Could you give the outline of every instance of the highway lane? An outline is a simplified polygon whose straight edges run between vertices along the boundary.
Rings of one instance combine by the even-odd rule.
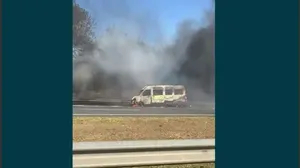
[[[210,108],[191,108],[193,107],[187,108],[181,108],[169,107],[165,108],[157,107],[143,107],[145,108],[138,107],[132,108],[134,107],[102,106],[75,106],[74,104],[73,109],[73,116],[132,116],[130,117],[135,116],[135,117],[140,116],[140,117],[153,116],[159,117],[160,116],[214,116],[214,109]]]

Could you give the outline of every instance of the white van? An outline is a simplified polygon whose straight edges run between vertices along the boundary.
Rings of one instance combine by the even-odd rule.
[[[184,86],[182,85],[147,85],[140,91],[138,95],[133,97],[131,101],[132,106],[133,105],[138,105],[142,106],[147,105],[163,105],[161,104],[168,105],[185,105],[187,102],[186,90]]]

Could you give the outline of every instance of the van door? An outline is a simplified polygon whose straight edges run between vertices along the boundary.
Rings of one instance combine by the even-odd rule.
[[[186,102],[187,99],[186,96],[185,88],[175,88],[174,91],[174,99],[177,101],[182,102]]]
[[[165,90],[165,101],[173,101],[173,96],[174,92],[172,87],[166,87]]]
[[[151,104],[151,90],[149,89],[145,90],[144,90],[141,96],[141,100],[143,103],[149,105],[147,104]]]
[[[163,96],[163,92],[164,88],[160,87],[154,87],[153,90],[152,103],[164,103],[165,99],[164,94]]]

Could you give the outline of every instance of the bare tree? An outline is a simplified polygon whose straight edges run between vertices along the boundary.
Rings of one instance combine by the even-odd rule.
[[[93,30],[95,23],[93,19],[87,10],[82,8],[76,1],[73,1],[73,47],[83,49],[88,47],[93,46],[94,33]]]

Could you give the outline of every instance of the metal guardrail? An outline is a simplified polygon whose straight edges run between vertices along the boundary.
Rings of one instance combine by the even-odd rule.
[[[85,168],[108,167],[144,166],[156,165],[179,164],[215,162],[215,139],[197,139],[195,140],[161,140],[129,141],[103,142],[85,142],[73,143],[73,168]]]

